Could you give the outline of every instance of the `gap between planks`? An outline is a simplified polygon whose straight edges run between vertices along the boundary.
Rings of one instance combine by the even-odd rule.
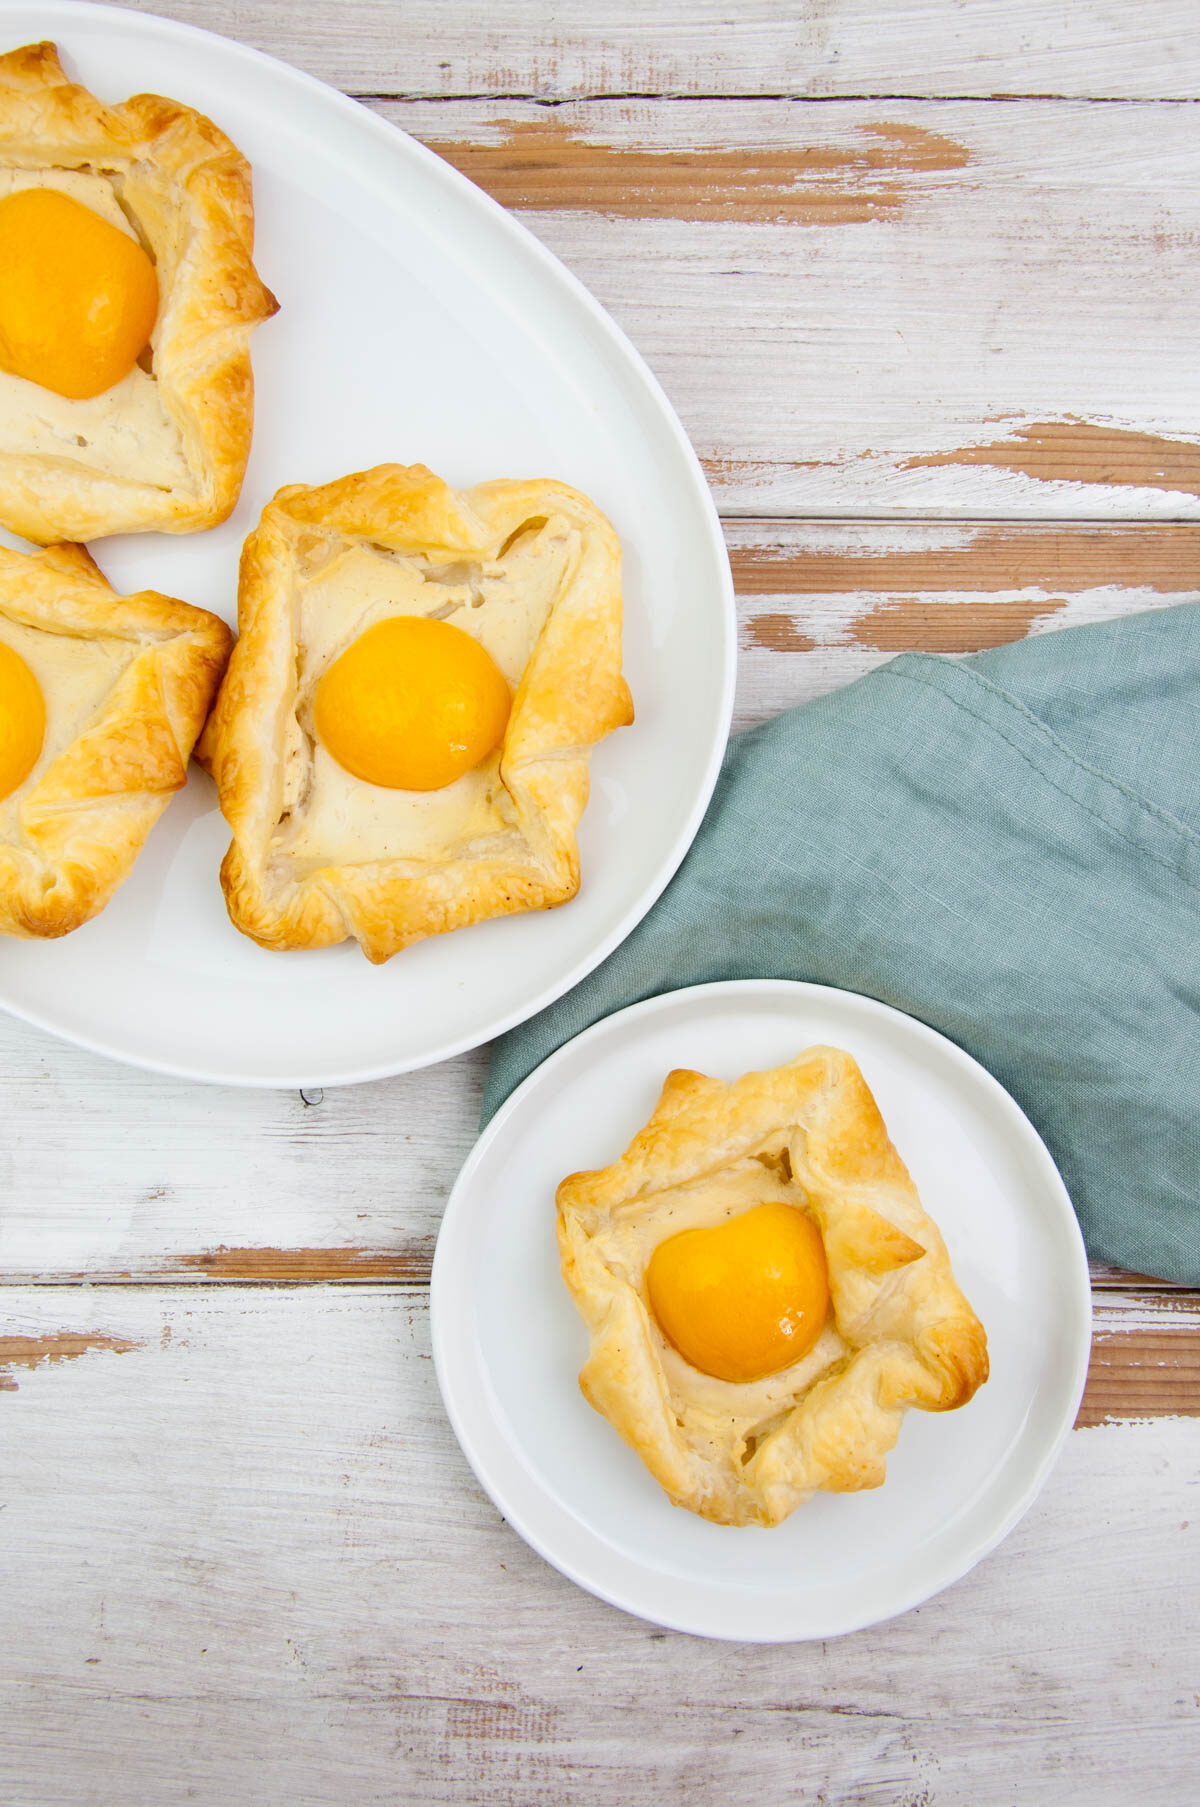
[[[54,1273],[11,1269],[0,1275],[0,1287],[29,1287],[46,1294],[56,1289],[74,1294],[83,1291],[141,1291],[146,1288],[197,1289],[250,1286],[256,1289],[293,1290],[309,1287],[356,1288],[384,1285],[424,1291],[430,1283],[435,1236],[429,1234],[400,1249],[351,1245],[301,1248],[219,1245],[212,1249],[172,1256],[157,1267],[134,1271]],[[1200,1288],[1093,1263],[1090,1270],[1091,1289],[1098,1301],[1142,1303],[1149,1308],[1171,1301],[1200,1306]]]
[[[1101,107],[1190,107],[1200,105],[1200,95],[1125,95],[1117,93],[1073,94],[1062,90],[1018,91],[983,95],[966,90],[934,94],[886,89],[830,93],[808,93],[799,88],[729,92],[676,89],[632,88],[621,90],[600,89],[560,95],[541,94],[527,89],[486,89],[428,94],[415,89],[372,89],[349,86],[341,89],[349,98],[366,105],[419,105],[432,107],[477,104],[510,104],[541,108],[550,116],[563,107],[628,103],[709,104],[714,106],[764,104],[891,104],[1003,106],[1037,104],[1060,106],[1066,104]]]
[[[1140,0],[1136,6],[1084,6],[1070,0],[972,0],[804,0],[747,0],[736,9],[719,0],[651,0],[636,8],[617,0],[561,0],[551,9],[530,7],[526,0],[494,0],[486,7],[449,0],[296,0],[169,0],[124,0],[125,6],[175,17],[246,41],[346,89],[441,97],[521,95],[540,100],[648,93],[669,100],[794,93],[806,99],[903,96],[1000,100],[1027,95],[1088,99],[1109,93],[1122,100],[1190,99],[1200,86],[1200,44],[1194,0]]]

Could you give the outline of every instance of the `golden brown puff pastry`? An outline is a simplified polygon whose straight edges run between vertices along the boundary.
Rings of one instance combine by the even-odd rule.
[[[567,1178],[558,1189],[558,1236],[564,1277],[592,1337],[580,1380],[583,1393],[633,1448],[674,1502],[718,1523],[776,1525],[817,1490],[846,1491],[879,1486],[907,1407],[941,1411],[962,1406],[988,1377],[986,1333],[956,1284],[942,1237],[924,1210],[853,1057],[833,1048],[817,1047],[773,1071],[747,1074],[731,1085],[687,1070],[670,1074],[650,1121],[612,1167]],[[681,1230],[713,1228],[771,1200],[799,1207],[820,1226],[832,1310],[812,1349],[791,1367],[749,1383],[721,1380],[692,1366],[664,1336],[647,1301],[646,1270],[656,1246]]]
[[[12,649],[34,675],[44,700],[46,723],[40,755],[25,781],[0,800],[0,932],[25,937],[61,937],[96,915],[129,873],[150,830],[186,777],[187,761],[220,679],[233,637],[224,622],[204,611],[151,591],[118,597],[82,547],[64,543],[27,555],[0,548],[0,644]]]
[[[0,522],[33,541],[80,540],[145,529],[185,533],[217,524],[230,513],[238,497],[251,440],[254,396],[248,343],[253,327],[276,311],[276,301],[260,281],[252,264],[253,224],[249,166],[228,139],[205,117],[174,101],[143,94],[110,108],[64,75],[54,44],[40,43],[0,56],[0,197],[38,184],[61,189],[143,243],[155,262],[161,299],[151,341],[152,370],[135,367],[124,380],[92,399],[74,400],[0,370]]]
[[[560,904],[574,895],[580,882],[576,830],[588,797],[590,749],[603,735],[633,719],[629,693],[621,673],[620,550],[613,528],[586,497],[558,483],[495,481],[458,493],[422,466],[385,465],[315,488],[285,488],[269,504],[243,552],[239,597],[239,640],[203,743],[234,838],[221,871],[230,916],[242,931],[271,949],[316,948],[356,937],[369,959],[379,963],[414,941],[488,918]],[[341,768],[314,733],[313,692],[329,665],[370,627],[395,615],[424,615],[460,626],[482,644],[516,694],[499,750],[443,789],[420,793],[368,784]]]

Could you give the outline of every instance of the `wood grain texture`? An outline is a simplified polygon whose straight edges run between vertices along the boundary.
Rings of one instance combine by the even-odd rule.
[[[1200,1417],[1200,1296],[1194,1294],[1171,1299],[1105,1301],[1097,1312],[1087,1386],[1078,1421],[1080,1427],[1168,1414]]]
[[[15,1377],[17,1370],[78,1359],[96,1349],[119,1353],[126,1352],[137,1345],[119,1338],[66,1331],[38,1337],[5,1335],[0,1326],[0,1391],[16,1391],[18,1383]]]
[[[786,524],[732,521],[725,528],[738,597],[790,594],[927,595],[932,609],[942,606],[947,595],[966,595],[982,621],[999,593],[1025,591],[1041,597],[1113,590],[1158,595],[1164,603],[1200,594],[1200,527],[1192,525],[1064,524],[1049,522],[1021,526],[981,523],[961,530],[930,523],[907,523],[894,530],[869,522]]]
[[[1200,109],[1039,101],[1004,104],[865,101],[600,101],[557,105],[474,100],[373,102],[375,109],[432,146],[518,214],[597,294],[648,359],[683,418],[725,514],[1200,519],[1200,381],[1192,351],[1200,332],[1200,290],[1194,280],[1194,248],[1200,233]]]
[[[487,8],[429,0],[202,0],[134,0],[137,9],[160,12],[243,40],[356,93],[413,95],[510,94],[555,99],[599,94],[706,95],[1045,95],[1186,98],[1200,89],[1200,26],[1191,0],[1140,0],[1136,6],[1064,0],[874,0],[744,0],[735,9],[717,0],[559,0],[550,13],[523,0],[494,0]]]
[[[436,149],[458,169],[512,211],[588,210],[612,219],[657,219],[779,225],[846,225],[898,215],[917,189],[910,176],[963,168],[971,159],[964,145],[926,126],[884,122],[860,123],[855,140],[844,144],[739,146],[731,149],[666,149],[598,144],[579,135],[557,117],[558,108],[550,118],[512,120],[500,142],[437,140]]]
[[[1155,435],[1095,425],[1080,421],[1068,420],[1017,426],[1007,439],[909,459],[905,469],[927,469],[952,465],[980,465],[1021,474],[1043,482],[1075,482],[1095,485],[1161,488],[1188,495],[1200,495],[1200,446]]]
[[[18,1335],[39,1340],[72,1325],[134,1346],[22,1371],[19,1392],[0,1395],[5,1457],[0,1502],[0,1695],[5,1708],[0,1797],[26,1807],[107,1807],[249,1800],[319,1807],[386,1801],[501,1807],[606,1807],[647,1799],[684,1807],[761,1798],[772,1803],[1066,1803],[1179,1807],[1200,1752],[1200,1711],[1191,1682],[1200,1585],[1195,1499],[1200,1423],[1176,1419],[1076,1431],[1040,1500],[1004,1544],[953,1589],[890,1624],[817,1647],[726,1647],[658,1631],[585,1595],[545,1566],[497,1516],[460,1457],[436,1395],[421,1298],[400,1288],[21,1291],[0,1300]]]

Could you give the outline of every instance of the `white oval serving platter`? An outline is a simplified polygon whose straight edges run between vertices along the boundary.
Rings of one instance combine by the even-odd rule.
[[[732,585],[720,527],[697,460],[656,381],[603,309],[524,227],[426,148],[352,100],[250,49],[174,22],[73,0],[0,6],[0,49],[54,37],[70,75],[113,102],[142,89],[168,94],[212,116],[252,161],[259,269],[282,308],[255,336],[256,432],[241,503],[223,527],[189,537],[152,534],[92,542],[93,555],[119,591],[153,587],[235,619],[239,546],[273,492],[285,482],[319,483],[382,461],[423,462],[459,487],[492,477],[555,476],[589,493],[614,521],[625,548],[625,662],[638,720],[597,749],[580,841],[583,882],[578,899],[554,912],[500,920],[419,944],[377,970],[351,944],[318,953],[270,954],[235,932],[226,916],[216,873],[228,838],[210,782],[197,770],[153,832],[133,874],[100,917],[58,943],[0,941],[0,1006],[71,1041],[162,1072],[240,1085],[340,1084],[406,1071],[475,1046],[545,1006],[590,970],[630,931],[664,887],[694,835],[715,781],[732,709],[735,649]]]

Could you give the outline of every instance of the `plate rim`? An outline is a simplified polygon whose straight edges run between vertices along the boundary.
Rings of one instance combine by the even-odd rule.
[[[513,1091],[488,1122],[468,1154],[446,1201],[436,1243],[430,1283],[430,1331],[435,1374],[443,1406],[462,1454],[496,1510],[539,1556],[582,1590],[632,1616],[676,1632],[717,1641],[770,1645],[811,1642],[848,1635],[895,1619],[951,1588],[1000,1545],[1035,1503],[1056,1464],[1075,1422],[1088,1375],[1093,1317],[1091,1278],[1082,1232],[1062,1176],[1036,1127],[1004,1086],[967,1051],[922,1020],[865,993],[806,981],[756,978],[715,981],[658,992],[597,1020],[553,1051]],[[510,1120],[566,1058],[581,1046],[685,1000],[738,998],[850,999],[948,1052],[951,1062],[998,1100],[1028,1140],[1057,1201],[1071,1256],[1062,1276],[1069,1282],[1069,1303],[1080,1318],[1061,1420],[1007,1511],[989,1534],[930,1588],[919,1583],[911,1595],[882,1613],[851,1614],[845,1623],[805,1630],[755,1631],[702,1624],[684,1614],[649,1612],[629,1599],[620,1586],[606,1586],[581,1573],[582,1564],[553,1553],[544,1537],[528,1525],[524,1504],[503,1497],[479,1464],[469,1433],[464,1435],[462,1395],[449,1379],[457,1356],[442,1307],[451,1239],[446,1232],[490,1150]],[[598,1534],[583,1526],[585,1533],[599,1544]]]
[[[722,677],[711,746],[690,809],[666,847],[646,888],[591,950],[531,998],[488,1019],[485,1026],[461,1034],[421,1054],[321,1073],[319,1061],[265,1075],[223,1072],[181,1056],[170,1060],[116,1046],[102,1035],[65,1030],[45,1012],[0,998],[0,1009],[56,1039],[136,1068],[172,1078],[252,1090],[338,1087],[396,1077],[453,1059],[482,1045],[539,1013],[583,980],[628,937],[661,896],[689,852],[711,800],[729,742],[737,677],[737,608],[730,561],[718,511],[697,454],[668,395],[632,340],[575,273],[512,213],[411,134],[327,82],[275,56],[219,32],[151,12],[134,11],[97,0],[48,0],[36,7],[27,0],[0,0],[0,24],[19,15],[39,17],[38,36],[51,37],[70,57],[72,31],[82,19],[136,37],[144,35],[163,40],[198,40],[273,80],[290,81],[339,114],[349,128],[412,158],[430,181],[480,208],[524,255],[579,308],[639,385],[674,444],[697,504],[720,603]]]

